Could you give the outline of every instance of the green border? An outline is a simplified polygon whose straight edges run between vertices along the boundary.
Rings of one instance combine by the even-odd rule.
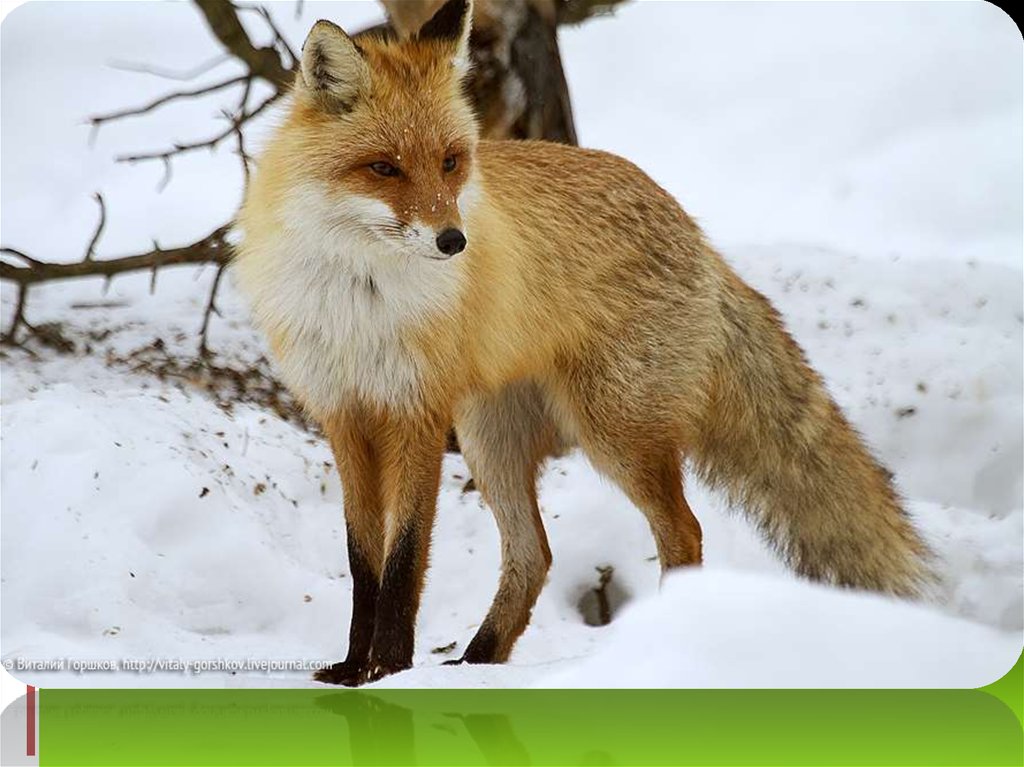
[[[1000,679],[980,689],[1002,700],[1017,717],[1018,721],[1024,723],[1024,650],[1015,664],[1015,665]]]
[[[980,690],[589,690],[359,690],[337,689],[199,690],[43,690],[40,695],[40,765],[294,765],[481,765],[486,764],[603,765],[1024,765],[1024,731],[1021,726],[1023,665],[1020,659],[1004,678]]]

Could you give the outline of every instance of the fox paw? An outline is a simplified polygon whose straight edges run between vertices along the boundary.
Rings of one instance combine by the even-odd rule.
[[[362,664],[345,660],[316,671],[313,676],[313,680],[324,683],[347,686],[351,687],[363,684],[366,670]]]
[[[471,656],[463,655],[462,657],[455,659],[451,659],[443,661],[442,665],[448,666],[469,665],[487,665],[500,663],[500,661],[492,658],[475,658]]]
[[[377,681],[385,677],[398,672],[406,670],[412,667],[411,662],[403,663],[391,663],[371,660],[363,675],[359,684],[363,684]]]

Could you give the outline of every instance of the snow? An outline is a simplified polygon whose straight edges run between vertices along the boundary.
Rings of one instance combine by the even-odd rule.
[[[441,661],[462,651],[485,613],[497,582],[499,555],[496,527],[475,493],[462,490],[469,473],[458,455],[445,459],[432,563],[420,616],[415,669],[379,682],[379,686],[978,686],[1008,670],[1021,647],[1024,444],[1022,440],[1022,47],[1011,20],[990,4],[633,4],[561,35],[581,141],[634,159],[683,202],[742,276],[772,299],[839,402],[896,478],[909,510],[940,555],[943,585],[919,606],[800,582],[776,560],[743,519],[693,480],[686,493],[704,527],[706,568],[661,579],[644,517],[578,453],[550,463],[541,481],[541,504],[555,562],[531,623],[506,667],[444,667]],[[2,362],[2,658],[336,660],[344,654],[350,597],[339,484],[323,440],[256,404],[222,408],[200,385],[107,364],[163,338],[169,354],[191,354],[212,269],[163,271],[151,296],[148,275],[118,278],[104,297],[98,280],[34,288],[28,312],[33,323],[57,321],[87,355],[9,352]],[[98,258],[184,242],[204,234],[230,216],[242,191],[237,161],[227,149],[177,161],[170,185],[157,195],[161,166],[116,164],[112,156],[211,134],[220,100],[189,102],[101,129],[91,150],[85,116],[139,103],[173,89],[175,83],[104,66],[109,61],[144,61],[183,70],[212,57],[217,49],[188,4],[49,4],[22,6],[2,25],[2,241],[47,259],[79,259],[97,217],[91,192],[102,190],[110,212]],[[305,670],[142,674],[124,671],[87,674],[15,671],[40,685],[312,685]],[[266,353],[228,279],[210,332],[223,365],[247,366]],[[609,627],[586,626],[577,606],[610,564],[618,609]],[[357,29],[379,18],[376,5],[317,3],[315,13]],[[275,14],[294,44],[314,19],[281,7]],[[200,79],[200,85],[235,73],[228,63]],[[14,292],[3,284],[4,323],[13,309]],[[62,42],[59,53],[36,42],[43,33]]]
[[[543,681],[547,685],[561,687],[953,687],[977,685],[980,680],[995,681],[1014,663],[1021,650],[1017,638],[989,628],[939,614],[931,609],[900,604],[871,594],[836,591],[816,584],[707,568],[702,571],[674,574],[667,578],[659,598],[641,602],[624,614],[607,642],[591,656]]]

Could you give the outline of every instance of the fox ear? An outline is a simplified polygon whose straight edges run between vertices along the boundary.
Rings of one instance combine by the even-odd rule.
[[[326,20],[319,20],[312,28],[303,46],[302,52],[301,71],[304,84],[320,98],[323,104],[334,110],[349,111],[360,93],[369,86],[369,69],[358,46],[340,27]]]
[[[419,30],[417,37],[422,40],[430,39],[450,43],[454,48],[453,63],[460,76],[469,70],[469,41],[472,17],[472,0],[448,0]]]

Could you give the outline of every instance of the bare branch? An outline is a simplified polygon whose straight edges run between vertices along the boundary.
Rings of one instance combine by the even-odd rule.
[[[290,59],[289,69],[293,69],[299,60],[294,51],[273,20],[271,14],[264,6],[240,5],[236,3],[236,9],[241,10],[255,12],[261,16],[264,22],[270,29],[274,36],[274,45],[280,44],[284,51],[289,55]]]
[[[201,149],[214,149],[224,140],[231,136],[250,120],[258,115],[282,96],[281,92],[275,92],[252,110],[236,116],[228,116],[230,124],[226,129],[207,139],[188,143],[177,143],[170,149],[161,151],[131,155],[123,155],[116,158],[118,162],[134,163],[152,160],[162,160],[168,168],[165,180],[161,186],[165,186],[170,175],[169,171],[169,163],[171,158],[178,155]]]
[[[250,39],[238,17],[238,8],[228,0],[195,0],[196,4],[204,16],[211,31],[231,54],[245,64],[252,75],[264,79],[280,91],[289,86],[293,79],[292,70],[282,62],[280,54],[274,46],[258,47]]]
[[[621,4],[627,0],[558,0],[556,8],[556,16],[558,25],[569,24],[567,25],[578,24],[592,17],[611,14],[616,6]]]
[[[159,183],[157,187],[157,193],[162,192],[170,182],[172,175],[172,167],[170,157],[168,156],[162,158],[164,169],[164,175]]]
[[[0,248],[0,252],[9,255],[11,255],[23,260],[31,265],[39,265],[43,263],[17,249],[5,246],[5,247]]]
[[[28,260],[30,266],[18,266],[6,261],[0,261],[0,278],[24,286],[62,279],[101,276],[109,279],[121,274],[176,265],[213,263],[224,264],[230,260],[231,248],[226,238],[233,224],[229,223],[217,228],[205,237],[191,244],[171,249],[156,248],[145,253],[104,260],[85,260],[67,263],[46,262],[35,259],[29,259],[21,252],[9,247],[0,248],[0,252]]]
[[[178,71],[157,68],[150,65],[132,62],[123,62],[113,61],[109,63],[110,67],[115,69],[151,75],[166,79],[181,81],[190,81],[208,72],[232,58],[231,54],[223,53],[205,62],[190,70]]]
[[[94,196],[98,203],[100,208],[100,218],[93,235],[86,249],[83,261],[92,261],[95,254],[95,248],[102,234],[106,221],[106,209],[104,200],[101,194],[97,192]]]
[[[227,262],[220,264],[214,278],[209,295],[207,304],[205,309],[203,322],[200,329],[200,334],[199,357],[206,358],[210,356],[210,352],[207,345],[209,323],[211,315],[216,313],[219,318],[221,315],[220,311],[216,305],[216,297],[223,274],[227,266]]]
[[[235,85],[249,82],[252,78],[251,76],[241,75],[218,83],[191,90],[177,91],[156,99],[140,107],[122,110],[106,114],[90,117],[89,122],[96,128],[107,122],[134,116],[143,115],[156,109],[163,105],[179,99],[198,97]]]
[[[17,332],[20,327],[32,328],[24,318],[25,305],[27,296],[29,289],[29,285],[19,285],[18,294],[14,315],[8,332],[4,333],[0,339],[4,344],[11,345],[17,345]]]
[[[237,152],[242,166],[243,174],[243,191],[247,192],[249,187],[250,177],[250,163],[252,159],[245,149],[244,133],[241,129],[241,124],[234,120],[233,124],[237,142]],[[251,89],[252,82],[251,80],[246,83],[237,110],[239,115],[245,114],[248,100]]]
[[[157,270],[168,266],[213,263],[218,265],[218,273],[204,319],[200,351],[206,354],[206,332],[209,322],[209,314],[217,309],[214,303],[221,273],[231,259],[231,248],[226,238],[234,223],[228,223],[214,230],[207,236],[189,245],[167,250],[160,248],[155,242],[153,250],[145,253],[112,259],[96,260],[88,256],[79,262],[65,263],[44,262],[28,256],[21,251],[10,247],[0,247],[0,253],[17,257],[27,262],[29,266],[20,266],[0,260],[0,279],[15,283],[18,287],[18,295],[13,317],[8,330],[0,338],[0,343],[24,347],[17,339],[19,329],[24,328],[41,342],[65,351],[74,349],[61,334],[44,325],[37,327],[30,324],[25,317],[26,302],[30,287],[35,284],[64,279],[84,277],[105,277],[103,291],[105,295],[114,276],[135,271],[151,270],[151,290],[155,289]]]

